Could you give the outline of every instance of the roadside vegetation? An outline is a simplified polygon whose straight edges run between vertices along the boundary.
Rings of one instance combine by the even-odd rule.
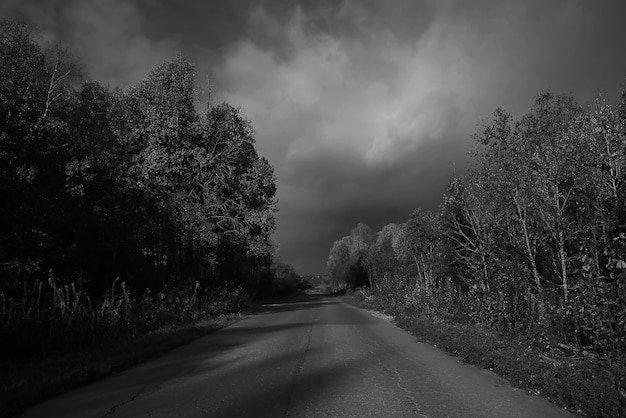
[[[275,229],[276,193],[274,169],[255,149],[254,129],[237,108],[207,96],[201,104],[203,86],[197,86],[194,68],[184,57],[177,57],[156,67],[137,85],[113,89],[87,77],[75,56],[61,45],[49,45],[31,26],[13,20],[0,20],[0,239],[0,415],[41,398],[126,367],[229,324],[259,300],[283,296],[303,285],[293,268],[275,259],[271,235]]]
[[[620,417],[626,415],[626,167],[626,90],[622,90],[619,104],[609,103],[601,93],[590,105],[580,106],[573,97],[546,92],[539,94],[530,110],[518,119],[500,108],[476,135],[471,167],[465,174],[452,180],[437,211],[415,210],[406,222],[386,225],[377,232],[360,222],[349,235],[335,242],[328,257],[328,273],[336,289],[351,289],[356,302],[394,315],[401,326],[474,364],[492,368],[514,384],[542,394],[574,411],[593,416]]]

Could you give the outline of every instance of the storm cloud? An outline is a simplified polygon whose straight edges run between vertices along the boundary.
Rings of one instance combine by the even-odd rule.
[[[279,200],[278,227],[275,237],[279,256],[304,274],[323,273],[330,245],[362,220],[377,230],[388,222],[402,222],[415,207],[436,208],[454,171],[462,172],[468,164],[467,151],[472,147],[472,135],[498,105],[518,115],[530,106],[535,95],[544,89],[573,94],[582,104],[590,101],[599,89],[614,99],[626,70],[623,42],[626,37],[626,4],[618,1],[597,3],[577,1],[529,2],[503,1],[462,2],[444,1],[341,1],[190,2],[97,0],[89,1],[5,1],[0,10],[5,17],[17,17],[40,27],[45,37],[65,43],[81,57],[89,74],[99,80],[121,88],[139,81],[154,65],[183,52],[197,67],[200,82],[209,76],[216,96],[240,107],[255,128],[259,152],[268,158],[277,171]]]

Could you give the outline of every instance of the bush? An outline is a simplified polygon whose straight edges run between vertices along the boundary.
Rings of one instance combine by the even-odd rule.
[[[582,283],[572,290],[570,298],[559,313],[563,318],[565,335],[578,345],[590,346],[601,353],[626,353],[626,293],[623,285],[620,280],[613,282],[599,281],[593,284]]]

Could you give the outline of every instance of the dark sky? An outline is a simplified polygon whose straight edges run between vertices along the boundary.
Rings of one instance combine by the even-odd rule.
[[[472,146],[472,135],[498,105],[518,115],[528,109],[537,93],[548,88],[558,93],[571,93],[582,103],[588,103],[600,89],[614,101],[626,72],[626,1],[355,1],[290,1],[48,0],[42,1],[2,0],[0,16],[16,17],[38,26],[47,40],[61,41],[79,55],[91,77],[112,86],[126,87],[142,79],[152,67],[183,52],[196,66],[199,83],[205,85],[209,79],[215,96],[240,107],[256,129],[258,151],[270,160],[278,177],[278,228],[275,235],[280,259],[293,264],[301,274],[323,273],[330,246],[362,220],[377,229],[390,222],[403,222],[414,208],[435,209],[454,170],[461,172],[467,165],[466,151]]]

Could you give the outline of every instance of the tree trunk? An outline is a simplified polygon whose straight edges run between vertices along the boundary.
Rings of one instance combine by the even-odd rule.
[[[541,286],[540,277],[537,269],[534,251],[532,251],[532,247],[527,229],[525,218],[524,220],[519,219],[522,226],[525,242],[527,254],[531,265],[531,270],[535,284],[538,294],[541,294]]]
[[[522,231],[524,238],[525,248],[531,266],[531,270],[535,284],[538,294],[541,294],[541,289],[540,276],[539,276],[536,264],[535,255],[531,245],[530,238],[526,221],[526,208],[522,208],[518,200],[518,196],[517,191],[513,198],[516,209],[518,218]]]
[[[525,247],[531,268],[531,271],[537,292],[536,307],[536,312],[533,308],[530,312],[535,311],[537,316],[537,322],[540,324],[544,323],[545,309],[542,292],[540,275],[539,275],[536,263],[535,256],[531,242],[526,221],[526,212],[521,207],[516,197],[514,200],[518,214],[518,218],[523,234]],[[533,301],[531,295],[529,295],[531,302]],[[531,306],[535,304],[532,302]]]
[[[372,270],[370,267],[366,267],[367,276],[370,288],[372,290],[374,289],[373,285]]]
[[[489,277],[486,260],[485,253],[481,251],[481,258],[483,269],[483,274],[485,282],[486,285],[489,286]]]
[[[421,266],[416,256],[413,256],[414,261],[417,269],[418,271],[418,277],[422,280],[419,280],[423,283],[419,283],[418,281],[418,288],[421,290],[423,290],[424,278],[423,272],[422,271]]]
[[[564,240],[563,231],[559,231],[559,256],[561,268],[561,275],[564,301],[567,302],[568,298],[568,288],[567,273],[566,254],[564,244]]]

